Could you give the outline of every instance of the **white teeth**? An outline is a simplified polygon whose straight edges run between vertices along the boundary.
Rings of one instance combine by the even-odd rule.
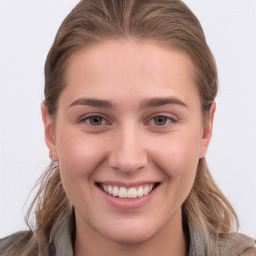
[[[108,187],[105,185],[103,185],[103,188],[105,192],[108,192]]]
[[[153,184],[147,185],[142,185],[136,188],[137,187],[130,187],[130,188],[114,186],[110,185],[101,184],[101,188],[107,193],[110,195],[117,197],[124,198],[130,198],[130,199],[144,196],[148,195],[153,189],[154,185]]]
[[[140,186],[137,192],[137,196],[140,197],[142,197],[144,195],[143,192],[143,188],[144,187]]]
[[[119,190],[119,197],[122,198],[127,198],[127,189],[123,187],[122,186]]]
[[[136,198],[137,196],[137,192],[136,188],[130,188],[128,191],[128,198]]]
[[[112,186],[109,185],[108,188],[108,192],[111,196],[112,192]]]
[[[115,186],[114,185],[113,189],[112,193],[113,191],[113,196],[118,196],[119,194],[118,188],[119,187]]]
[[[149,191],[149,186],[145,186],[143,190],[143,194],[146,195],[148,195]]]

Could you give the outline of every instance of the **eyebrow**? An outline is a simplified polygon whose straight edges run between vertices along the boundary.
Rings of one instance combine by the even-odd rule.
[[[113,105],[110,101],[106,100],[102,100],[93,98],[80,98],[71,103],[69,107],[80,105],[89,106],[104,108],[113,109]]]
[[[156,97],[152,98],[143,100],[140,106],[140,109],[143,109],[153,107],[157,107],[169,104],[178,105],[179,105],[185,108],[188,108],[187,104],[179,99],[175,97]]]
[[[157,107],[169,104],[178,105],[179,105],[185,108],[188,108],[187,104],[175,97],[153,97],[155,98],[151,98],[143,100],[140,105],[140,110],[152,107]],[[114,108],[112,103],[111,101],[98,99],[92,98],[80,98],[71,103],[69,107],[81,105],[84,106],[90,106],[103,108],[112,109]]]

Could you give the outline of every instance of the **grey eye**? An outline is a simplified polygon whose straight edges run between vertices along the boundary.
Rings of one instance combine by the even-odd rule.
[[[166,124],[167,122],[167,117],[163,116],[158,116],[153,119],[154,120],[154,124],[157,126],[162,126]]]
[[[89,116],[91,117],[87,117],[85,120],[85,122],[92,126],[99,126],[106,123],[106,121],[100,116]]]

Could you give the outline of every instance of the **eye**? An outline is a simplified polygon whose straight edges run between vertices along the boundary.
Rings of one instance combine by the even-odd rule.
[[[84,122],[90,125],[91,126],[98,127],[96,126],[101,126],[107,124],[107,121],[102,117],[98,115],[92,115],[94,116],[89,116],[82,119],[80,122]]]
[[[161,115],[157,116],[155,116],[155,117],[149,120],[148,124],[151,125],[160,127],[167,126],[167,125],[176,121],[175,119],[167,116]]]
[[[154,123],[154,124],[158,126],[162,126],[166,124],[167,120],[167,117],[163,116],[158,116],[154,118],[153,117]]]

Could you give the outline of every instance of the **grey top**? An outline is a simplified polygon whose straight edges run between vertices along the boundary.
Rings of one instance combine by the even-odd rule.
[[[56,233],[52,241],[50,241],[50,250],[52,253],[48,256],[75,256],[73,251],[72,240],[73,240],[72,235],[74,232],[74,221],[71,213],[71,216],[67,217],[64,221],[63,225]],[[220,244],[229,244],[229,246],[221,249],[221,255],[226,256],[240,256],[246,249],[251,247],[255,245],[255,240],[246,236],[242,234],[231,234],[221,238]],[[189,227],[189,231],[190,243],[188,256],[211,256],[207,250],[205,239],[203,234],[198,228],[194,227]],[[256,249],[254,249],[255,254],[248,254],[248,255],[256,256]]]
[[[49,252],[44,253],[44,255],[49,256],[74,256],[73,246],[73,242],[75,231],[75,226],[74,215],[72,212],[68,212],[63,219],[61,225],[57,228],[55,233],[50,235],[49,248]],[[219,240],[220,256],[256,256],[256,248],[254,248],[255,240],[244,235],[237,233],[229,234],[222,236]],[[194,227],[189,227],[189,237],[190,243],[188,256],[211,256],[207,250],[205,239],[203,234],[198,228]],[[14,243],[17,238],[17,234],[12,235],[0,240],[0,256],[9,256],[10,254],[2,250],[3,246],[7,244]]]

